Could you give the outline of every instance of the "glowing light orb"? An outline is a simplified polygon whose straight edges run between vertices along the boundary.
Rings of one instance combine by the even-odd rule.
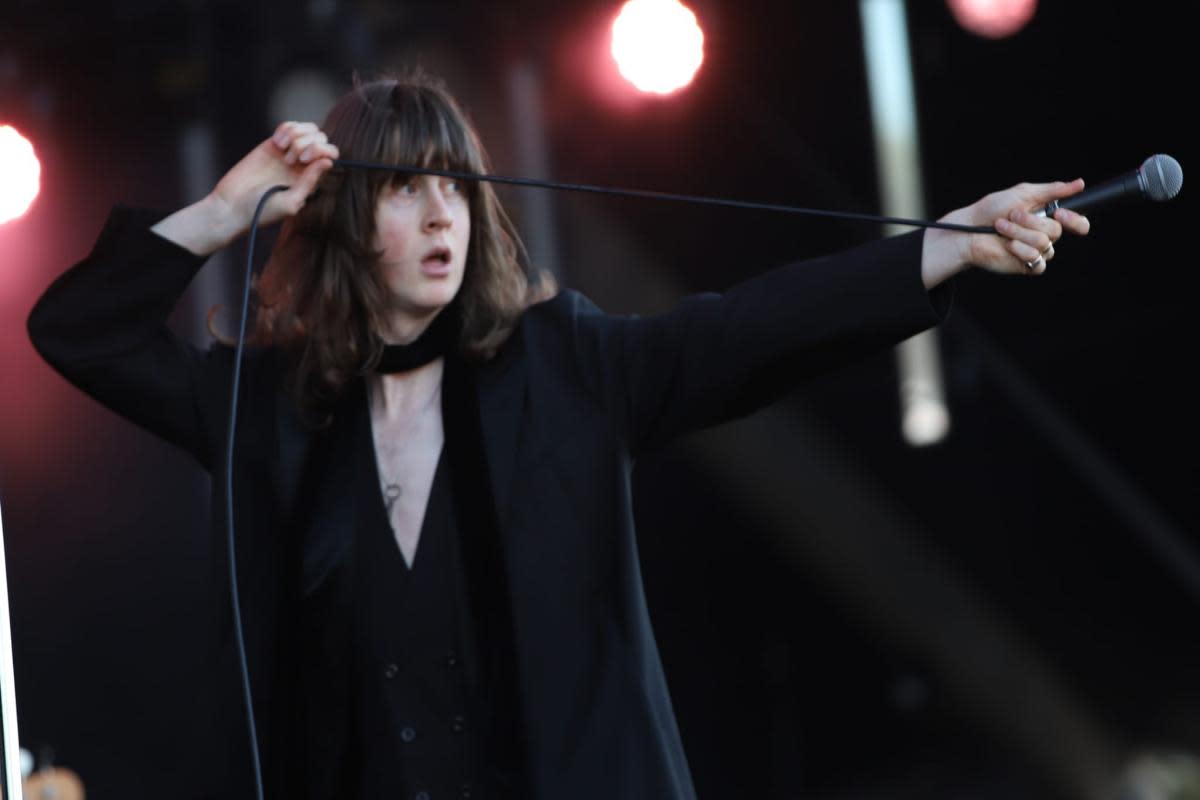
[[[20,216],[26,212],[39,192],[41,167],[30,142],[11,126],[0,124],[0,225]]]
[[[1033,18],[1037,5],[1037,0],[948,0],[948,5],[957,22],[965,29],[977,35],[988,38],[998,39],[1013,35],[1025,26]]]
[[[703,60],[703,33],[693,12],[676,0],[628,0],[613,23],[611,52],[622,76],[641,91],[666,95],[687,86],[693,79]]]

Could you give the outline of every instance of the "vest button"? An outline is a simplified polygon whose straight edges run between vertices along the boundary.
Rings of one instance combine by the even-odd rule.
[[[401,737],[404,742],[409,743],[415,740],[417,734],[414,728],[405,726],[401,732]]]
[[[384,677],[389,680],[395,678],[399,671],[398,665],[394,663],[388,663],[384,669]]]
[[[431,800],[431,796],[429,792],[423,791],[419,791],[414,794],[413,800]]]
[[[457,715],[453,717],[451,728],[454,733],[462,733],[465,721],[463,715]]]
[[[459,797],[463,800],[469,800],[472,796],[472,792],[470,784],[462,784],[459,791]]]
[[[446,665],[451,668],[455,667],[458,663],[458,659],[457,654],[453,651],[449,651],[446,657]]]

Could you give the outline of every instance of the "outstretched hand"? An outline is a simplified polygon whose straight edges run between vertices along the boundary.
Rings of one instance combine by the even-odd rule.
[[[972,233],[968,234],[928,228],[923,261],[923,273],[927,287],[931,287],[967,266],[978,266],[993,272],[1008,274],[1041,274],[1055,254],[1055,245],[1065,232],[1086,236],[1090,229],[1089,219],[1076,212],[1060,207],[1051,218],[1039,216],[1035,212],[1049,203],[1075,194],[1083,189],[1083,179],[1070,182],[1024,183],[989,194],[972,204],[948,214],[940,221],[993,228],[997,234]]]

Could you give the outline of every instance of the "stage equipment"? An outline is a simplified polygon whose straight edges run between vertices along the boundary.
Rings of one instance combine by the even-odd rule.
[[[621,75],[642,92],[664,95],[672,93],[690,84],[703,61],[704,36],[693,11],[676,0],[628,0],[613,21],[611,52]]]
[[[1025,27],[1035,14],[1038,0],[948,0],[948,5],[957,22],[966,30],[979,36],[992,39],[1001,39],[1015,34]]]
[[[41,166],[31,143],[14,128],[8,125],[0,125],[0,173],[3,177],[0,187],[0,225],[22,216],[29,208],[39,192]]]
[[[1157,154],[1148,157],[1138,169],[1059,201],[1053,201],[1038,213],[1044,216],[1051,216],[1059,207],[1077,210],[1088,209],[1108,203],[1135,199],[1164,202],[1174,198],[1182,188],[1183,180],[1182,168],[1178,161],[1169,155]]]
[[[22,763],[17,722],[10,616],[2,516],[0,516],[0,719],[3,754],[3,778],[4,798],[22,798]]]
[[[913,74],[904,4],[890,0],[860,0],[860,16],[875,148],[880,201],[883,209],[890,214],[921,217],[926,214]],[[951,419],[944,393],[938,330],[930,329],[898,344],[894,350],[897,366],[902,435],[909,445],[916,447],[933,445],[943,440],[949,432]],[[890,224],[886,230],[888,236],[900,232]]]

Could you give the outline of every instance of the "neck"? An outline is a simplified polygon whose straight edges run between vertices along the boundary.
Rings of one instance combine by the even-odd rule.
[[[382,337],[385,343],[391,345],[407,345],[415,341],[433,322],[442,310],[440,308],[424,316],[416,316],[406,313],[393,313],[388,322],[387,329],[383,332]]]
[[[408,417],[425,410],[435,401],[440,393],[444,368],[444,358],[438,358],[421,367],[398,374],[371,374],[367,379],[372,415],[386,419]]]

